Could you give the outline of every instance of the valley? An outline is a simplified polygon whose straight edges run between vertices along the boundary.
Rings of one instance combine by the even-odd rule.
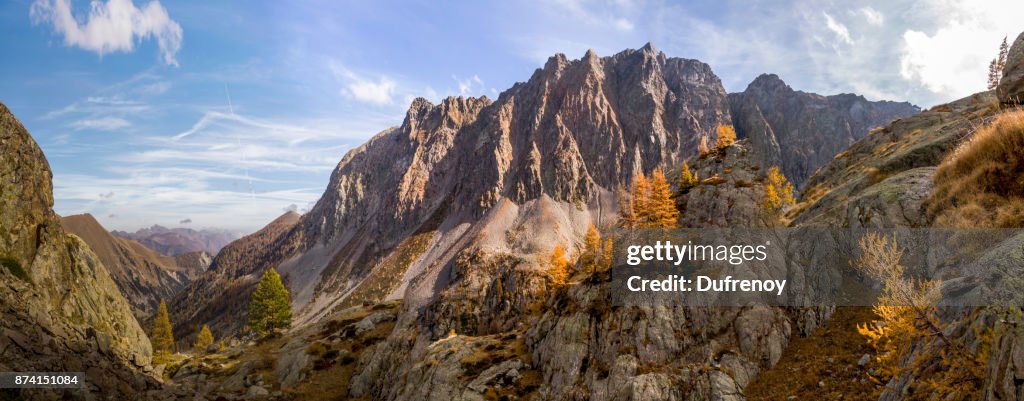
[[[929,389],[944,388],[957,399],[1016,400],[1024,389],[1019,307],[937,308],[927,316],[945,324],[930,336],[914,337],[894,366],[885,365],[885,353],[865,341],[868,324],[884,318],[877,306],[635,306],[613,305],[612,273],[641,229],[786,228],[880,229],[946,227],[1021,227],[1024,118],[1020,106],[1024,34],[1014,40],[1000,86],[923,110],[907,102],[871,101],[857,94],[821,95],[795,90],[774,74],[759,75],[742,92],[728,93],[709,63],[667,55],[650,44],[602,57],[590,49],[577,60],[556,53],[524,81],[490,97],[414,98],[401,120],[340,157],[320,198],[304,213],[288,210],[249,235],[155,227],[132,233],[106,230],[91,214],[60,216],[54,211],[53,173],[44,152],[13,112],[0,103],[0,315],[0,371],[84,371],[88,384],[81,390],[0,389],[0,399],[303,400],[782,400],[805,399],[881,400],[928,399]],[[938,284],[942,291],[1013,291],[1014,286],[970,270],[977,263],[1005,267],[1010,277],[1024,265],[1018,234],[949,269],[966,270],[969,280]],[[285,314],[255,300],[273,284],[286,288]],[[162,351],[156,339],[164,306],[174,346]],[[282,327],[254,330],[257,312],[289,321]],[[975,360],[959,370],[948,352],[953,341]],[[752,283],[745,278],[728,278],[714,291],[732,291]],[[787,280],[757,283],[765,292],[781,294]],[[970,385],[941,379],[956,370],[967,372]],[[210,342],[200,342],[204,327],[213,334]]]

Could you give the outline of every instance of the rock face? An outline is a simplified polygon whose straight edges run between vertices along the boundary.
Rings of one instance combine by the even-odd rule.
[[[26,130],[4,105],[0,104],[0,197],[4,206],[0,212],[0,254],[3,266],[0,270],[0,341],[0,371],[52,371],[85,372],[89,391],[76,393],[73,397],[86,398],[111,397],[126,398],[155,385],[154,380],[141,374],[140,370],[149,366],[151,353],[150,343],[103,264],[83,241],[65,233],[58,217],[52,210],[53,199],[50,168],[42,152]],[[30,398],[59,398],[57,394],[40,391],[22,394]]]
[[[210,262],[205,262],[209,254],[186,254],[178,257],[179,261],[201,266],[204,262],[210,266],[195,280],[186,286],[171,300],[169,309],[177,339],[191,340],[205,322],[217,334],[237,331],[247,320],[238,317],[247,307],[251,294],[262,275],[262,271],[256,270],[276,247],[271,246],[299,220],[299,215],[294,212],[287,212],[260,230],[230,243]],[[209,308],[214,304],[217,308]]]
[[[179,255],[175,257],[175,263],[183,275],[190,281],[194,280],[211,266],[214,256],[207,252],[203,251],[190,252]]]
[[[919,113],[920,109],[906,102],[901,103],[886,101],[871,102],[858,95],[848,94],[825,96],[793,90],[774,74],[765,74],[758,77],[742,92],[729,95],[730,108],[735,128],[739,137],[749,137],[758,161],[766,168],[777,164],[797,188],[802,188],[807,178],[836,155],[866,135],[870,129],[884,125],[895,119]]]
[[[436,105],[422,99],[414,101],[401,125],[384,131],[343,157],[317,205],[291,224],[276,224],[231,245],[219,254],[210,270],[177,297],[170,309],[178,331],[193,332],[199,324],[210,323],[220,338],[242,328],[249,295],[263,271],[276,267],[292,293],[295,333],[323,323],[323,318],[369,302],[401,298],[402,306],[386,339],[361,349],[348,396],[375,399],[482,399],[500,386],[503,395],[544,400],[581,399],[656,399],[743,400],[742,390],[759,371],[776,364],[791,335],[814,328],[830,311],[759,307],[715,308],[612,308],[608,303],[608,282],[592,278],[555,293],[542,260],[558,243],[576,251],[590,223],[602,227],[615,224],[616,189],[657,168],[672,172],[687,158],[706,181],[678,201],[688,209],[688,226],[750,225],[762,188],[758,181],[769,167],[756,158],[760,144],[775,141],[752,131],[746,139],[712,157],[694,159],[702,142],[714,143],[717,125],[731,123],[730,103],[718,78],[700,61],[668,57],[649,46],[602,58],[590,51],[577,61],[556,54],[526,82],[516,84],[493,101],[486,98],[449,98]],[[228,252],[236,246],[247,250],[244,261]],[[289,356],[284,366],[299,366],[306,360]],[[811,114],[781,113],[782,117],[803,118]],[[250,237],[257,246],[244,245]]]
[[[994,117],[996,111],[989,106],[996,100],[991,93],[982,93],[932,108],[917,115],[896,120],[890,124],[874,130],[866,137],[838,155],[807,181],[805,188],[801,193],[794,224],[808,226],[863,227],[913,227],[930,225],[924,216],[923,203],[931,190],[933,172],[946,155],[971,136],[977,127],[984,125]]]
[[[62,217],[61,222],[64,229],[82,239],[99,258],[118,287],[131,306],[136,317],[141,321],[149,317],[155,312],[160,300],[170,300],[177,291],[190,281],[193,275],[186,268],[179,268],[175,259],[158,253],[137,242],[115,237],[105,230],[95,218],[88,214]]]
[[[681,211],[680,226],[685,227],[746,227],[763,225],[760,216],[758,203],[763,194],[763,176],[767,173],[767,169],[758,164],[755,155],[750,151],[751,146],[749,140],[741,140],[734,145],[707,155],[691,159],[688,163],[701,181],[695,188],[677,197],[677,209]]]
[[[560,54],[553,57],[526,82],[516,84],[493,102],[485,98],[448,98],[436,106],[422,99],[414,101],[401,126],[386,130],[344,157],[333,174],[325,194],[311,211],[275,245],[274,256],[253,267],[257,273],[276,265],[289,283],[300,324],[343,302],[344,295],[356,287],[408,237],[420,233],[430,238],[422,254],[407,254],[394,274],[402,279],[377,291],[397,298],[409,294],[426,303],[449,278],[445,268],[458,252],[472,244],[530,254],[550,250],[554,243],[580,239],[590,222],[606,222],[614,212],[613,190],[620,185],[628,185],[634,175],[661,166],[668,168],[695,154],[702,138],[714,143],[715,127],[729,121],[727,96],[720,82],[704,62],[668,57],[649,46],[602,58],[591,52],[572,62]],[[532,233],[508,242],[507,230]]]
[[[875,130],[838,156],[809,179],[799,204],[792,214],[794,224],[802,226],[866,228],[930,227],[933,223],[923,207],[932,191],[935,168],[961,145],[968,142],[976,131],[996,118],[1000,110],[991,106],[998,101],[994,92],[984,92],[933,108],[914,116],[901,119]],[[952,308],[939,312],[946,336],[963,342],[967,348],[974,350],[984,345],[991,347],[980,387],[981,391],[974,399],[989,400],[1020,399],[1024,391],[1024,362],[1024,332],[1014,320],[1000,317],[1019,314],[1018,287],[1006,295],[1008,307],[976,308]],[[1001,269],[1011,276],[1019,275],[1024,256],[1021,252],[1024,236],[1017,234],[990,244],[965,266],[952,265],[959,271],[977,273],[979,277],[968,274],[968,280],[957,279],[947,283],[952,291],[1002,291],[1008,279],[990,274]],[[927,377],[940,363],[940,353],[934,350],[942,347],[938,340],[930,339],[915,344],[914,349],[903,361],[904,366],[914,366],[918,375]],[[906,399],[909,389],[921,379],[904,372],[885,385],[880,401]],[[985,344],[976,334],[994,327],[991,343]],[[941,276],[942,269],[934,274]]]
[[[1000,101],[1006,103],[1020,104],[1024,103],[1024,33],[1021,33],[1014,41],[1009,50],[1005,67],[1004,66],[1003,75],[996,90]]]
[[[141,243],[147,247],[165,255],[176,256],[192,252],[206,252],[215,255],[222,248],[235,239],[239,238],[239,234],[222,230],[197,230],[186,228],[169,228],[158,225],[154,225],[148,228],[140,229],[133,233],[113,230],[112,234],[119,237],[136,241]]]

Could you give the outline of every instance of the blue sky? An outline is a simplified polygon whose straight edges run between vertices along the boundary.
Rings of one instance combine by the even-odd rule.
[[[92,213],[108,228],[132,230],[156,223],[169,226],[213,227],[247,231],[257,229],[287,209],[306,210],[319,198],[335,165],[347,151],[381,130],[400,123],[409,102],[418,95],[435,101],[446,95],[495,95],[515,82],[524,80],[556,51],[578,59],[589,47],[604,56],[651,41],[670,56],[700,59],[710,64],[730,92],[740,91],[761,72],[775,72],[796,89],[826,94],[857,92],[871,99],[907,100],[927,107],[983,90],[987,65],[1004,35],[1013,39],[1024,26],[1024,2],[882,1],[853,4],[840,1],[735,1],[677,2],[630,0],[579,0],[479,2],[196,1],[66,0],[7,0],[0,7],[0,100],[13,110],[44,149],[54,171],[55,207],[59,214]]]

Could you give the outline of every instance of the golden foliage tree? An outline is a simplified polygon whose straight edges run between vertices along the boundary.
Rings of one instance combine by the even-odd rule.
[[[161,299],[153,324],[151,341],[154,352],[154,363],[159,364],[168,362],[174,350],[174,340],[172,327],[169,318],[167,307],[165,302]]]
[[[678,217],[679,213],[672,198],[671,190],[666,178],[660,168],[653,172],[651,180],[649,201],[645,213],[645,226],[655,228],[674,228],[678,226]]]
[[[276,270],[272,268],[265,272],[252,297],[249,310],[249,322],[252,329],[260,335],[265,335],[277,329],[287,329],[291,323],[291,307],[289,294]]]
[[[636,227],[636,220],[635,213],[633,209],[634,205],[630,193],[627,191],[620,185],[617,190],[617,198],[619,210],[619,224],[624,227]]]
[[[599,230],[592,223],[588,229],[587,233],[584,238],[584,249],[580,255],[580,259],[583,269],[587,271],[596,272],[599,266],[601,241]]]
[[[641,226],[646,212],[648,208],[650,197],[650,182],[645,175],[640,175],[634,179],[634,181],[630,199],[631,203],[631,208],[635,221],[635,226]]]
[[[720,124],[717,128],[717,136],[716,149],[722,149],[730,146],[734,144],[737,138],[735,130],[732,125]]]
[[[769,169],[766,179],[765,190],[761,204],[762,210],[768,220],[776,220],[784,210],[795,204],[794,187],[776,165]]]
[[[988,356],[987,344],[970,351],[961,341],[946,335],[937,316],[937,306],[940,295],[938,281],[908,278],[904,267],[900,261],[905,251],[898,245],[895,235],[891,238],[875,233],[868,233],[859,240],[861,256],[853,262],[858,270],[882,284],[882,293],[873,309],[880,318],[875,322],[857,326],[858,331],[876,351],[877,370],[883,375],[882,380],[871,378],[881,384],[907,371],[925,379],[918,384],[922,394],[934,393],[943,395],[941,399],[964,400],[977,399]],[[937,343],[921,346],[915,363],[904,362],[905,356],[919,343],[937,340]],[[937,360],[942,366],[936,370],[933,366],[928,373],[922,372],[926,364]]]
[[[558,244],[554,248],[548,262],[549,266],[549,273],[551,274],[553,282],[557,285],[563,285],[568,283],[570,277],[569,262],[567,259],[565,249],[562,245]]]
[[[196,341],[194,345],[195,352],[199,354],[204,354],[207,350],[214,342],[214,338],[211,331],[208,326],[204,324],[198,334]]]
[[[582,269],[594,273],[611,268],[613,261],[613,243],[611,238],[605,238],[603,242],[598,228],[591,223],[584,238],[584,246],[580,256],[580,261]]]
[[[599,263],[599,267],[602,269],[610,269],[614,263],[613,254],[613,242],[611,238],[606,238],[603,245],[601,252],[601,257]]]
[[[632,228],[677,228],[679,212],[676,208],[669,183],[660,168],[653,172],[651,178],[640,175],[636,178],[629,198],[625,201],[620,198],[620,226]]]
[[[684,161],[680,169],[679,186],[679,192],[683,194],[688,192],[699,184],[699,178],[696,171],[691,170],[690,166]]]

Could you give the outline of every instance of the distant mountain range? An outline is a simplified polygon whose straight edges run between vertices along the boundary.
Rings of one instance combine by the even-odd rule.
[[[187,228],[169,228],[158,225],[154,225],[148,228],[143,228],[133,233],[115,230],[112,234],[119,237],[136,241],[160,253],[171,256],[176,256],[192,252],[203,251],[215,255],[228,243],[241,237],[240,233],[225,230],[209,229],[196,230]]]
[[[133,307],[133,312],[140,321],[148,318],[154,313],[160,300],[170,300],[180,288],[200,275],[209,265],[212,256],[204,251],[190,252],[174,257],[161,254],[136,241],[113,236],[90,214],[62,217],[61,224],[66,230],[84,240],[100,259],[125,297]]]

